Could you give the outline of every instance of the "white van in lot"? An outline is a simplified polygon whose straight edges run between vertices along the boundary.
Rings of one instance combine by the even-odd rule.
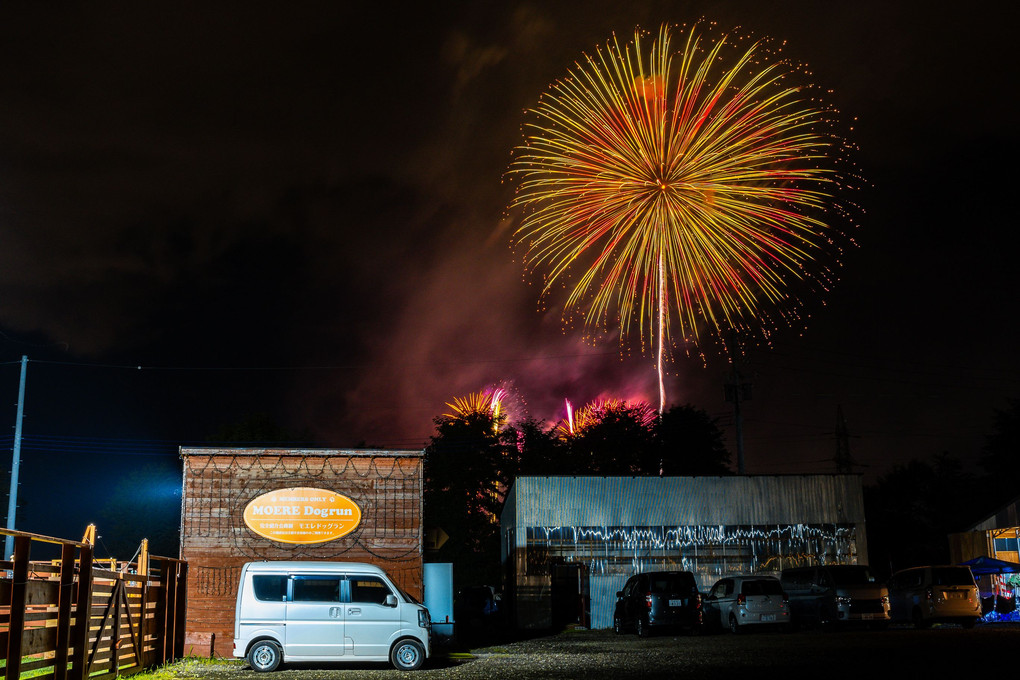
[[[246,660],[255,671],[274,671],[283,662],[357,662],[388,661],[399,670],[415,670],[421,667],[431,652],[431,620],[427,609],[397,587],[379,567],[368,563],[281,562],[248,562],[242,569],[236,602],[233,656]]]

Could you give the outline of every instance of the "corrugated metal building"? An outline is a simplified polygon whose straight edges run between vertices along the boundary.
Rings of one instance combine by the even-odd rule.
[[[517,627],[545,628],[575,621],[593,628],[611,627],[616,593],[633,573],[658,569],[680,569],[694,572],[703,591],[724,575],[747,573],[777,574],[785,567],[816,563],[867,564],[862,480],[859,475],[804,475],[790,476],[678,477],[519,477],[507,496],[501,519],[502,555],[504,583]]]
[[[185,645],[196,654],[214,653],[228,657],[232,654],[235,601],[241,566],[248,561],[272,560],[349,561],[373,563],[386,570],[399,587],[419,598],[422,594],[422,451],[284,449],[182,448],[183,473],[181,557],[189,563],[188,600]],[[246,509],[260,503],[261,518],[246,517]],[[338,507],[341,496],[347,510],[329,513],[322,508]],[[291,511],[302,511],[309,505],[310,517],[294,516]]]

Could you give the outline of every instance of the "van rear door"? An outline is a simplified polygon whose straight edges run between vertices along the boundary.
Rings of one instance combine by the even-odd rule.
[[[341,584],[344,576],[340,574],[303,575],[291,575],[290,586],[291,591],[287,607],[285,642],[285,658],[290,659],[320,657],[336,657],[344,655],[344,641],[345,617],[344,606],[341,601]]]

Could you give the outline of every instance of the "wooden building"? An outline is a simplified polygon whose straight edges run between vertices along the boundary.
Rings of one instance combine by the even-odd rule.
[[[401,589],[418,598],[422,597],[422,451],[210,448],[181,448],[183,471],[181,557],[190,565],[185,648],[189,654],[232,656],[235,601],[241,566],[246,562],[270,560],[349,561],[373,563],[384,569]]]

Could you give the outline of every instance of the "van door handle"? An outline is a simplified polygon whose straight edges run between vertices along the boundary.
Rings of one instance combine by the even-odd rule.
[[[349,614],[347,615],[360,615],[361,613],[361,608],[349,608],[347,613]]]
[[[342,609],[338,607],[331,607],[329,610],[329,616],[332,618],[340,618]]]

